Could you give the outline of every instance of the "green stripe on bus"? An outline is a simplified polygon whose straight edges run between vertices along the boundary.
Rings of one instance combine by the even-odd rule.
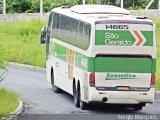
[[[152,71],[152,59],[148,58],[129,58],[113,57],[98,57],[100,58],[96,58],[95,63],[95,72],[121,72],[138,73],[151,73]]]
[[[95,58],[93,57],[88,57],[88,71],[91,72],[95,72]]]
[[[88,71],[88,58],[90,58],[86,56],[77,52],[76,53],[76,58],[75,63],[76,61],[75,65],[80,68],[84,70]],[[53,51],[54,56],[55,56],[61,59],[66,61],[66,50],[67,48],[58,44],[54,43],[53,48],[54,48]],[[72,59],[72,51],[74,51],[70,49],[69,60],[70,65],[72,62],[71,63]]]
[[[54,47],[53,54],[59,58],[66,61],[66,48],[60,45],[56,44],[54,44],[53,47]]]
[[[78,67],[84,70],[88,71],[88,57],[84,55],[79,53],[76,57],[79,57],[76,59],[78,59],[77,63]]]
[[[141,31],[141,32],[145,38],[146,39],[146,43],[145,41],[144,46],[153,46],[153,31]]]
[[[156,62],[157,62],[155,58],[153,58],[152,61],[152,73],[156,73]]]
[[[95,44],[98,45],[105,45],[120,46],[131,46],[137,41],[134,37],[130,31],[123,30],[119,31],[121,30],[96,30],[95,41],[96,39]],[[144,46],[153,46],[153,31],[141,31],[142,35],[145,37],[146,41],[143,45]]]
[[[124,72],[122,71],[128,72],[132,71],[137,72],[144,72],[148,73],[148,72],[152,73],[156,73],[156,58],[151,59],[153,60],[148,59],[146,60],[142,60],[145,58],[129,58],[131,59],[122,58],[122,59],[110,57],[111,59],[109,61],[109,63],[107,58],[109,58],[109,57],[106,57],[102,60],[99,59],[102,57],[98,58],[90,57],[84,55],[77,52],[76,53],[75,65],[80,68],[86,71],[91,72],[98,72],[102,71],[107,72],[109,70],[117,71]],[[61,45],[54,43],[53,52],[54,56],[55,56],[65,61],[66,61],[66,50],[67,48]],[[134,62],[138,64],[134,65],[136,64],[131,64],[129,63]],[[123,68],[123,64],[124,66],[125,68],[124,70],[120,70]],[[125,66],[127,66],[130,68],[126,68]],[[70,55],[71,53],[72,49],[71,51],[70,49]],[[140,63],[138,63],[136,62],[140,61]],[[115,59],[113,62],[112,59]],[[116,62],[113,64],[111,63]],[[67,63],[70,64],[70,63],[71,62]],[[97,62],[98,59],[98,64]],[[149,63],[149,67],[148,65]],[[149,68],[150,66],[150,70]],[[100,60],[100,63],[99,61]],[[116,67],[117,66],[119,67]]]
[[[106,45],[121,46],[132,46],[136,40],[130,32],[131,31],[121,30],[122,31],[115,30],[117,31],[113,30],[115,31],[111,30],[96,30],[96,40],[95,38],[96,42],[95,41],[96,45]]]

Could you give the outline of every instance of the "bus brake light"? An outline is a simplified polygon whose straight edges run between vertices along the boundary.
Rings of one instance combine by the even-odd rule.
[[[156,86],[155,85],[156,74],[152,74],[151,76],[151,80],[150,85],[152,87]]]
[[[95,73],[90,73],[89,78],[89,83],[91,87],[95,87]]]

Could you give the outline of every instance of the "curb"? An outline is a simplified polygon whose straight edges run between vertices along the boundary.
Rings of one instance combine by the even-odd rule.
[[[23,103],[20,99],[19,101],[19,104],[15,111],[11,112],[10,115],[18,115],[22,112],[23,108]]]
[[[16,67],[20,68],[18,67],[30,69],[31,70],[45,72],[46,70],[46,68],[34,66],[30,65],[17,63],[13,62],[9,62],[8,65]]]
[[[19,101],[19,104],[15,111],[11,112],[8,116],[2,117],[0,117],[0,120],[13,120],[14,119],[22,112],[23,108],[23,103],[20,99]]]

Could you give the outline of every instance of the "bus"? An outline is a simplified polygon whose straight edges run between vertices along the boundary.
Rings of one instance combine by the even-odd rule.
[[[87,109],[89,103],[117,104],[130,106],[134,110],[141,110],[148,103],[153,103],[154,101],[156,70],[156,48],[155,25],[151,20],[145,17],[131,15],[129,11],[115,6],[103,5],[77,5],[75,6],[68,6],[55,8],[51,12],[49,18],[48,26],[42,29],[40,42],[46,45],[46,73],[47,79],[51,84],[54,92],[57,93],[62,90],[74,96],[74,103],[76,107],[81,107],[81,109]]]

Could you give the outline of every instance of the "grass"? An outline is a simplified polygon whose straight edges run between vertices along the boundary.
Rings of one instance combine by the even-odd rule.
[[[156,31],[157,45],[157,73],[156,86],[157,89],[160,90],[160,20],[154,20],[156,24],[156,29],[157,27]]]
[[[19,103],[19,99],[17,95],[13,92],[7,90],[3,88],[1,89],[0,90],[0,118],[7,115],[12,112],[16,109]]]
[[[30,21],[15,22],[5,23],[0,23],[0,52],[4,53],[4,54],[0,56],[4,58],[0,58],[3,59],[7,61],[33,65],[37,66],[41,66],[44,67],[45,65],[45,45],[41,45],[39,41],[39,40],[41,29],[46,23],[46,21],[36,20],[32,20]]]

